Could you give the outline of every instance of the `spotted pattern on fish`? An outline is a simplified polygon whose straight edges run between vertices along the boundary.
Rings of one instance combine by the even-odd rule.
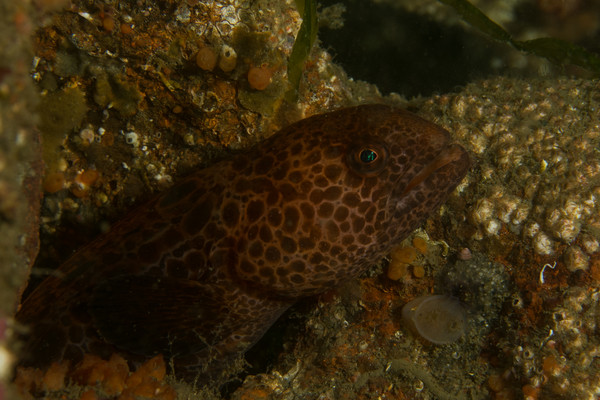
[[[134,211],[112,227],[111,231],[77,251],[55,273],[40,284],[23,303],[16,319],[31,329],[24,341],[23,365],[43,366],[60,359],[80,360],[85,351],[107,357],[115,351],[142,360],[160,353],[174,360],[176,370],[197,368],[244,351],[254,344],[280,315],[300,297],[319,294],[360,274],[388,253],[444,201],[468,171],[469,157],[463,148],[451,142],[447,131],[406,111],[382,105],[363,105],[307,118],[285,128],[247,152],[198,171]]]

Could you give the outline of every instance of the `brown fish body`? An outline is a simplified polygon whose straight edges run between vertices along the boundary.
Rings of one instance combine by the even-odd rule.
[[[211,360],[242,352],[256,342],[285,309],[300,297],[320,293],[363,272],[411,232],[431,211],[435,210],[466,174],[470,160],[461,146],[451,144],[448,132],[403,110],[380,105],[365,105],[311,117],[293,124],[247,152],[197,172],[123,218],[112,230],[79,250],[50,277],[40,284],[24,302],[16,318],[32,330],[25,342],[24,364],[41,366],[60,359],[79,360],[85,351],[108,357],[114,350],[142,359],[161,353],[183,368],[205,365]]]

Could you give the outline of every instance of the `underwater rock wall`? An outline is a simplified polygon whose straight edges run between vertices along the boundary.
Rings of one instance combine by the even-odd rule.
[[[403,245],[417,249],[390,280],[387,260],[373,260],[374,270],[355,282],[297,306],[284,322],[281,348],[262,370],[255,370],[232,390],[231,398],[295,399],[388,397],[393,398],[594,398],[600,391],[598,324],[600,287],[600,228],[599,89],[596,81],[555,77],[528,79],[499,77],[478,81],[452,92],[407,103],[396,94],[382,99],[374,85],[350,80],[328,52],[318,47],[311,53],[301,86],[299,103],[291,107],[284,104],[286,59],[301,21],[293,3],[262,0],[251,4],[237,1],[145,2],[138,8],[127,3],[74,3],[70,8],[46,16],[34,36],[33,76],[46,107],[39,110],[47,171],[43,184],[44,196],[40,227],[43,245],[37,267],[53,266],[134,204],[195,168],[260,140],[287,123],[305,116],[350,104],[381,101],[407,105],[422,116],[445,127],[474,155],[473,169],[445,206]],[[468,319],[464,336],[447,345],[431,345],[402,324],[401,308],[412,299],[431,293],[455,296],[464,304]],[[223,397],[215,389],[181,385],[176,386],[181,396]],[[78,398],[81,387],[65,385],[64,374],[55,391],[68,398]],[[16,236],[3,236],[3,246],[11,247],[27,226]],[[14,299],[20,282],[0,292]],[[2,274],[15,278],[9,263],[2,263]],[[486,298],[477,289],[486,284]]]
[[[410,398],[432,395],[436,398],[593,398],[600,393],[600,375],[597,371],[600,270],[599,232],[600,159],[597,149],[600,144],[600,127],[597,113],[600,97],[597,82],[562,78],[529,80],[497,78],[472,84],[455,94],[435,96],[415,103],[421,115],[449,129],[475,156],[474,168],[437,216],[431,218],[422,230],[405,241],[405,247],[414,249],[405,259],[406,265],[400,277],[395,270],[393,280],[384,274],[388,262],[383,261],[382,274],[364,277],[358,285],[349,285],[321,299],[306,321],[306,335],[295,344],[294,354],[268,374],[249,378],[239,391],[269,388],[279,394],[273,398],[294,398],[292,393],[327,393],[326,398],[351,398],[354,392],[361,398],[372,391],[392,397],[401,393]],[[430,293],[457,296],[467,311],[466,336],[451,344],[436,346],[414,334],[401,320],[401,308],[412,299]],[[426,250],[417,250],[416,238],[427,238]]]

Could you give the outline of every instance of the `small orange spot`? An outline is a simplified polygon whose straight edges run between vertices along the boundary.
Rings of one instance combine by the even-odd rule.
[[[241,394],[240,400],[255,400],[268,399],[270,396],[270,394],[264,390],[259,388],[252,388]]]
[[[212,48],[208,47],[202,47],[198,52],[196,56],[196,64],[202,69],[208,71],[212,71],[216,66],[218,59],[218,55]]]
[[[110,32],[112,32],[115,26],[115,21],[111,16],[107,16],[102,19],[102,25],[105,31]]]
[[[500,391],[495,393],[494,400],[514,400],[515,396],[513,392],[510,388],[505,388]]]
[[[79,400],[97,400],[98,398],[96,394],[93,390],[87,390],[80,396]]]
[[[177,393],[174,388],[165,384],[162,384],[160,388],[157,390],[156,397],[159,400],[176,400],[177,396]]]
[[[542,369],[544,372],[546,374],[554,376],[557,376],[562,368],[560,364],[554,355],[549,355],[544,358],[542,364]]]
[[[46,372],[42,380],[42,385],[44,390],[51,391],[55,391],[59,390],[63,388],[66,375],[68,371],[68,364],[60,364],[54,361],[51,365]]]
[[[144,378],[151,377],[158,381],[162,380],[166,374],[166,367],[163,359],[161,354],[151,359],[146,362],[135,372],[131,374],[127,380],[127,386],[131,388],[141,385],[145,382]],[[145,390],[144,388],[139,390]]]
[[[534,387],[530,385],[524,385],[522,389],[524,397],[527,399],[537,399],[539,395],[539,388]]]
[[[235,101],[237,95],[235,86],[231,83],[227,81],[221,80],[215,81],[215,83],[213,88],[214,92],[220,100],[222,102]]]
[[[142,48],[147,47],[151,47],[152,45],[152,39],[147,36],[140,36],[138,37],[137,37],[134,43],[132,43],[133,46]]]
[[[113,354],[108,361],[104,382],[104,390],[109,395],[119,395],[125,388],[125,382],[129,374],[129,368],[126,360],[118,354]]]
[[[22,395],[23,398],[30,398],[25,396],[35,391],[39,390],[39,383],[43,377],[43,372],[36,368],[24,367],[18,366],[16,372],[16,376],[14,382],[17,389]]]
[[[162,355],[159,355],[149,360],[142,365],[140,369],[143,372],[159,381],[163,380],[166,375],[166,366],[163,359]]]
[[[388,278],[392,280],[398,280],[407,275],[408,268],[408,264],[396,262],[397,263],[390,263],[387,273]]]
[[[426,240],[418,236],[417,236],[413,239],[412,243],[415,248],[423,255],[427,253],[427,250],[428,246]]]
[[[249,69],[248,76],[248,81],[250,85],[253,89],[259,90],[263,90],[268,87],[272,80],[273,73],[273,69],[266,66],[267,65],[262,65],[259,67],[253,67]]]
[[[120,32],[125,35],[129,35],[133,33],[133,29],[131,25],[129,24],[124,23],[120,25]]]
[[[88,196],[88,194],[89,194],[87,189],[82,189],[81,187],[77,186],[72,186],[70,189],[70,191],[75,197],[80,198],[84,198]]]
[[[504,387],[504,381],[500,375],[496,374],[491,374],[488,378],[487,382],[490,389],[495,392],[500,392]]]
[[[132,393],[135,397],[150,398],[154,398],[155,393],[156,389],[156,382],[146,379],[142,383],[132,388]]]
[[[65,178],[63,172],[54,172],[46,174],[44,179],[43,186],[44,191],[48,193],[55,193],[64,188],[65,182]]]
[[[414,261],[417,255],[415,248],[411,247],[397,247],[391,251],[391,256],[393,261],[398,262],[409,264]]]
[[[425,270],[423,266],[418,265],[413,267],[413,275],[417,278],[423,278],[425,275]]]
[[[389,322],[385,322],[378,326],[378,330],[381,335],[385,337],[389,337],[393,335],[398,329],[394,324],[388,321]]]
[[[114,135],[110,132],[105,132],[103,136],[102,135],[101,143],[106,146],[112,146],[114,143]]]
[[[90,187],[94,184],[99,176],[99,173],[95,170],[84,170],[79,173],[76,177],[73,184],[70,188],[71,193],[77,197],[82,198],[88,196]]]
[[[95,170],[85,170],[80,172],[75,179],[75,182],[84,185],[90,186],[94,184],[98,178],[99,177],[99,173]]]
[[[86,385],[94,385],[103,381],[107,365],[107,361],[103,360],[99,357],[91,354],[85,354],[83,359],[76,367],[71,377],[78,383]]]

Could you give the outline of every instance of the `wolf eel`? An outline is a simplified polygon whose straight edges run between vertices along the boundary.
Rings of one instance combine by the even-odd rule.
[[[249,349],[288,307],[301,297],[319,294],[360,274],[402,240],[447,198],[469,169],[469,157],[461,146],[451,143],[449,132],[404,110],[383,105],[361,105],[311,117],[288,126],[250,150],[195,173],[126,216],[103,235],[77,251],[53,275],[45,279],[22,304],[15,318],[30,329],[23,343],[22,365],[44,366],[55,360],[80,360],[86,351],[105,357],[116,351],[135,360],[148,358],[160,353],[174,361],[176,370],[191,370]]]

